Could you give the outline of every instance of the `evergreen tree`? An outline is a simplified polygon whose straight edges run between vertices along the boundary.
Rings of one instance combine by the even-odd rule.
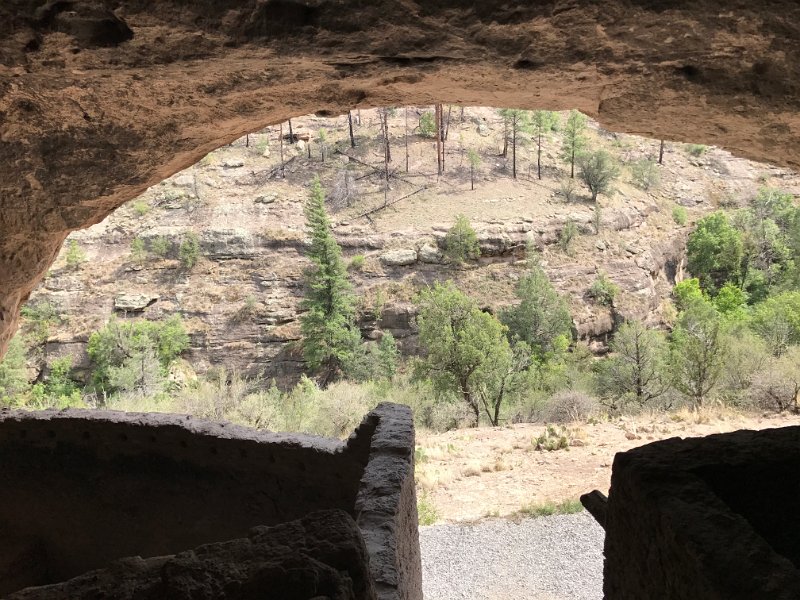
[[[308,255],[313,265],[304,273],[305,295],[300,307],[306,312],[300,317],[305,359],[312,370],[322,370],[322,384],[328,383],[348,359],[360,341],[360,333],[355,325],[355,313],[351,288],[346,275],[346,267],[342,259],[341,250],[333,236],[324,203],[324,191],[317,176],[312,183],[311,193],[305,207],[306,220],[312,239]]]
[[[585,148],[587,141],[586,136],[587,120],[585,116],[576,110],[572,110],[567,119],[564,129],[562,147],[562,159],[571,165],[570,177],[574,179],[576,159]]]

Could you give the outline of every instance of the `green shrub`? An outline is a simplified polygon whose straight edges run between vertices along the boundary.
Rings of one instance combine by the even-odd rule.
[[[688,219],[688,215],[687,211],[684,207],[679,205],[675,205],[672,210],[672,216],[673,220],[676,224],[680,226],[684,226]]]
[[[198,260],[200,253],[199,239],[196,233],[190,231],[185,233],[179,248],[179,258],[183,267],[187,269],[190,269],[195,266]]]
[[[421,490],[417,497],[418,522],[420,526],[427,526],[435,524],[439,517],[438,512],[430,497],[426,491]]]
[[[632,181],[635,186],[646,191],[657,186],[660,180],[660,173],[656,162],[647,158],[643,158],[630,165]]]
[[[430,138],[434,138],[436,134],[436,126],[434,114],[430,111],[426,111],[420,116],[419,123],[419,132],[422,137]]]
[[[137,216],[141,217],[147,214],[150,210],[150,205],[145,201],[140,199],[135,201],[132,206],[134,212]]]
[[[59,313],[57,307],[47,300],[42,300],[30,303],[22,307],[21,314],[25,320],[26,331],[29,337],[28,340],[34,344],[42,344],[48,339],[51,326],[63,323],[65,320]]]
[[[5,356],[0,361],[0,407],[16,405],[15,398],[27,390],[29,386],[26,363],[25,348],[21,336],[17,334],[10,342]]]
[[[132,240],[131,245],[131,259],[136,263],[141,264],[145,262],[147,254],[144,242],[141,238],[137,237]]]
[[[588,295],[599,304],[605,306],[611,306],[615,298],[619,291],[619,289],[604,273],[600,273],[588,291]]]
[[[457,264],[461,264],[468,260],[477,259],[480,255],[480,249],[476,233],[466,216],[461,214],[456,217],[456,221],[446,235],[445,240],[445,248],[444,255],[451,262]]]
[[[66,264],[68,268],[75,270],[79,268],[81,264],[87,261],[87,257],[85,251],[81,248],[76,240],[70,240],[67,250],[66,257]]]
[[[153,253],[162,258],[167,256],[170,252],[172,247],[172,243],[167,237],[163,236],[159,236],[150,241],[150,249]]]
[[[575,222],[571,219],[567,220],[567,221],[559,234],[558,243],[560,249],[569,256],[572,256],[574,242],[578,235],[578,230]]]
[[[687,147],[687,151],[691,156],[698,157],[702,156],[708,149],[707,146],[700,144],[688,144]]]
[[[390,332],[385,332],[378,343],[361,343],[346,359],[343,366],[346,377],[354,381],[360,382],[386,380],[391,380],[395,375],[399,358],[399,352],[394,338]]]
[[[348,266],[348,270],[358,271],[362,271],[364,267],[366,259],[364,255],[359,254],[352,257]]]

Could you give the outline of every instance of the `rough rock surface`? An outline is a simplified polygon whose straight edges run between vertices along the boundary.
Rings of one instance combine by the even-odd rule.
[[[164,598],[191,600],[222,598],[230,600],[253,600],[267,598],[280,598],[284,600],[309,600],[322,597],[332,600],[371,600],[377,598],[368,570],[369,561],[364,543],[356,524],[345,511],[316,511],[301,519],[272,527],[256,527],[245,538],[205,545],[170,556],[143,559],[139,557],[122,559],[105,569],[88,573],[65,582],[48,586],[29,588],[9,596],[9,600],[41,600],[113,598],[117,600],[146,600]]]
[[[365,6],[352,0],[273,1],[245,0],[188,5],[181,0],[74,1],[49,3],[41,12],[29,0],[10,0],[0,8],[0,225],[0,353],[16,326],[20,306],[43,276],[68,232],[97,222],[125,201],[246,132],[307,112],[340,113],[348,108],[438,101],[554,109],[578,108],[611,129],[667,138],[716,144],[752,158],[800,167],[799,69],[800,9],[796,3],[778,0],[765,4],[735,2],[721,12],[717,3],[551,1],[531,3],[441,1],[421,3],[384,0]]]
[[[677,599],[742,600],[754,598],[787,600],[800,597],[800,555],[797,544],[800,521],[796,508],[800,459],[800,426],[758,431],[741,431],[698,438],[664,440],[616,455],[606,513],[604,586],[605,598],[625,600],[667,597]]]
[[[396,249],[387,252],[381,255],[380,259],[382,263],[388,266],[406,266],[414,264],[417,260],[417,252],[413,249]]]

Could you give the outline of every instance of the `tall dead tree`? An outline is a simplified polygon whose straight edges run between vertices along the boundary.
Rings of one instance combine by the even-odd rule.
[[[449,132],[450,121],[451,119],[452,105],[449,105],[444,132],[444,136],[443,140],[446,141],[448,140]]]
[[[288,120],[289,134],[289,142],[293,144],[295,140],[294,139],[291,121],[291,119]]]
[[[408,107],[405,107],[405,117],[404,134],[405,156],[405,170],[407,174],[409,171],[409,159],[408,136]]]
[[[351,149],[356,147],[356,145],[354,137],[353,122],[352,115],[351,111],[348,111],[348,116],[349,132],[351,145]]]
[[[664,143],[664,139],[660,140],[659,157],[658,162],[659,164],[663,164]]]
[[[282,124],[281,122],[279,132],[280,150],[281,172],[281,177],[285,180],[285,166],[283,146],[283,133]]]
[[[442,138],[441,134],[442,130],[442,104],[435,104],[436,147],[437,153],[437,175],[440,176],[443,174],[443,163],[442,159],[443,155],[442,144]]]

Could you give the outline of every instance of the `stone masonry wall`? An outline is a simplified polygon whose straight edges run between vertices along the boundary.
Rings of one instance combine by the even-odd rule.
[[[800,571],[797,564],[796,543],[800,528],[796,507],[800,478],[800,426],[762,431],[743,431],[694,439],[669,439],[616,455],[606,515],[604,590],[606,600],[661,599],[684,600],[786,600],[800,598]]]
[[[317,510],[339,509],[358,519],[357,501],[376,449],[394,440],[398,472],[381,484],[374,499],[384,507],[383,519],[404,552],[410,542],[410,577],[417,577],[410,589],[419,589],[419,552],[416,540],[416,512],[408,512],[408,484],[413,498],[413,426],[408,408],[384,404],[368,415],[347,443],[311,436],[265,433],[227,424],[214,424],[174,415],[151,415],[90,411],[34,412],[0,411],[0,571],[0,596],[25,586],[60,582],[125,556],[164,556],[211,542],[243,538],[252,527],[293,521]],[[370,551],[397,565],[393,545],[388,551],[371,547]],[[398,509],[404,510],[400,529],[396,527]],[[414,520],[413,535],[408,520]],[[405,593],[402,598],[419,598]]]

